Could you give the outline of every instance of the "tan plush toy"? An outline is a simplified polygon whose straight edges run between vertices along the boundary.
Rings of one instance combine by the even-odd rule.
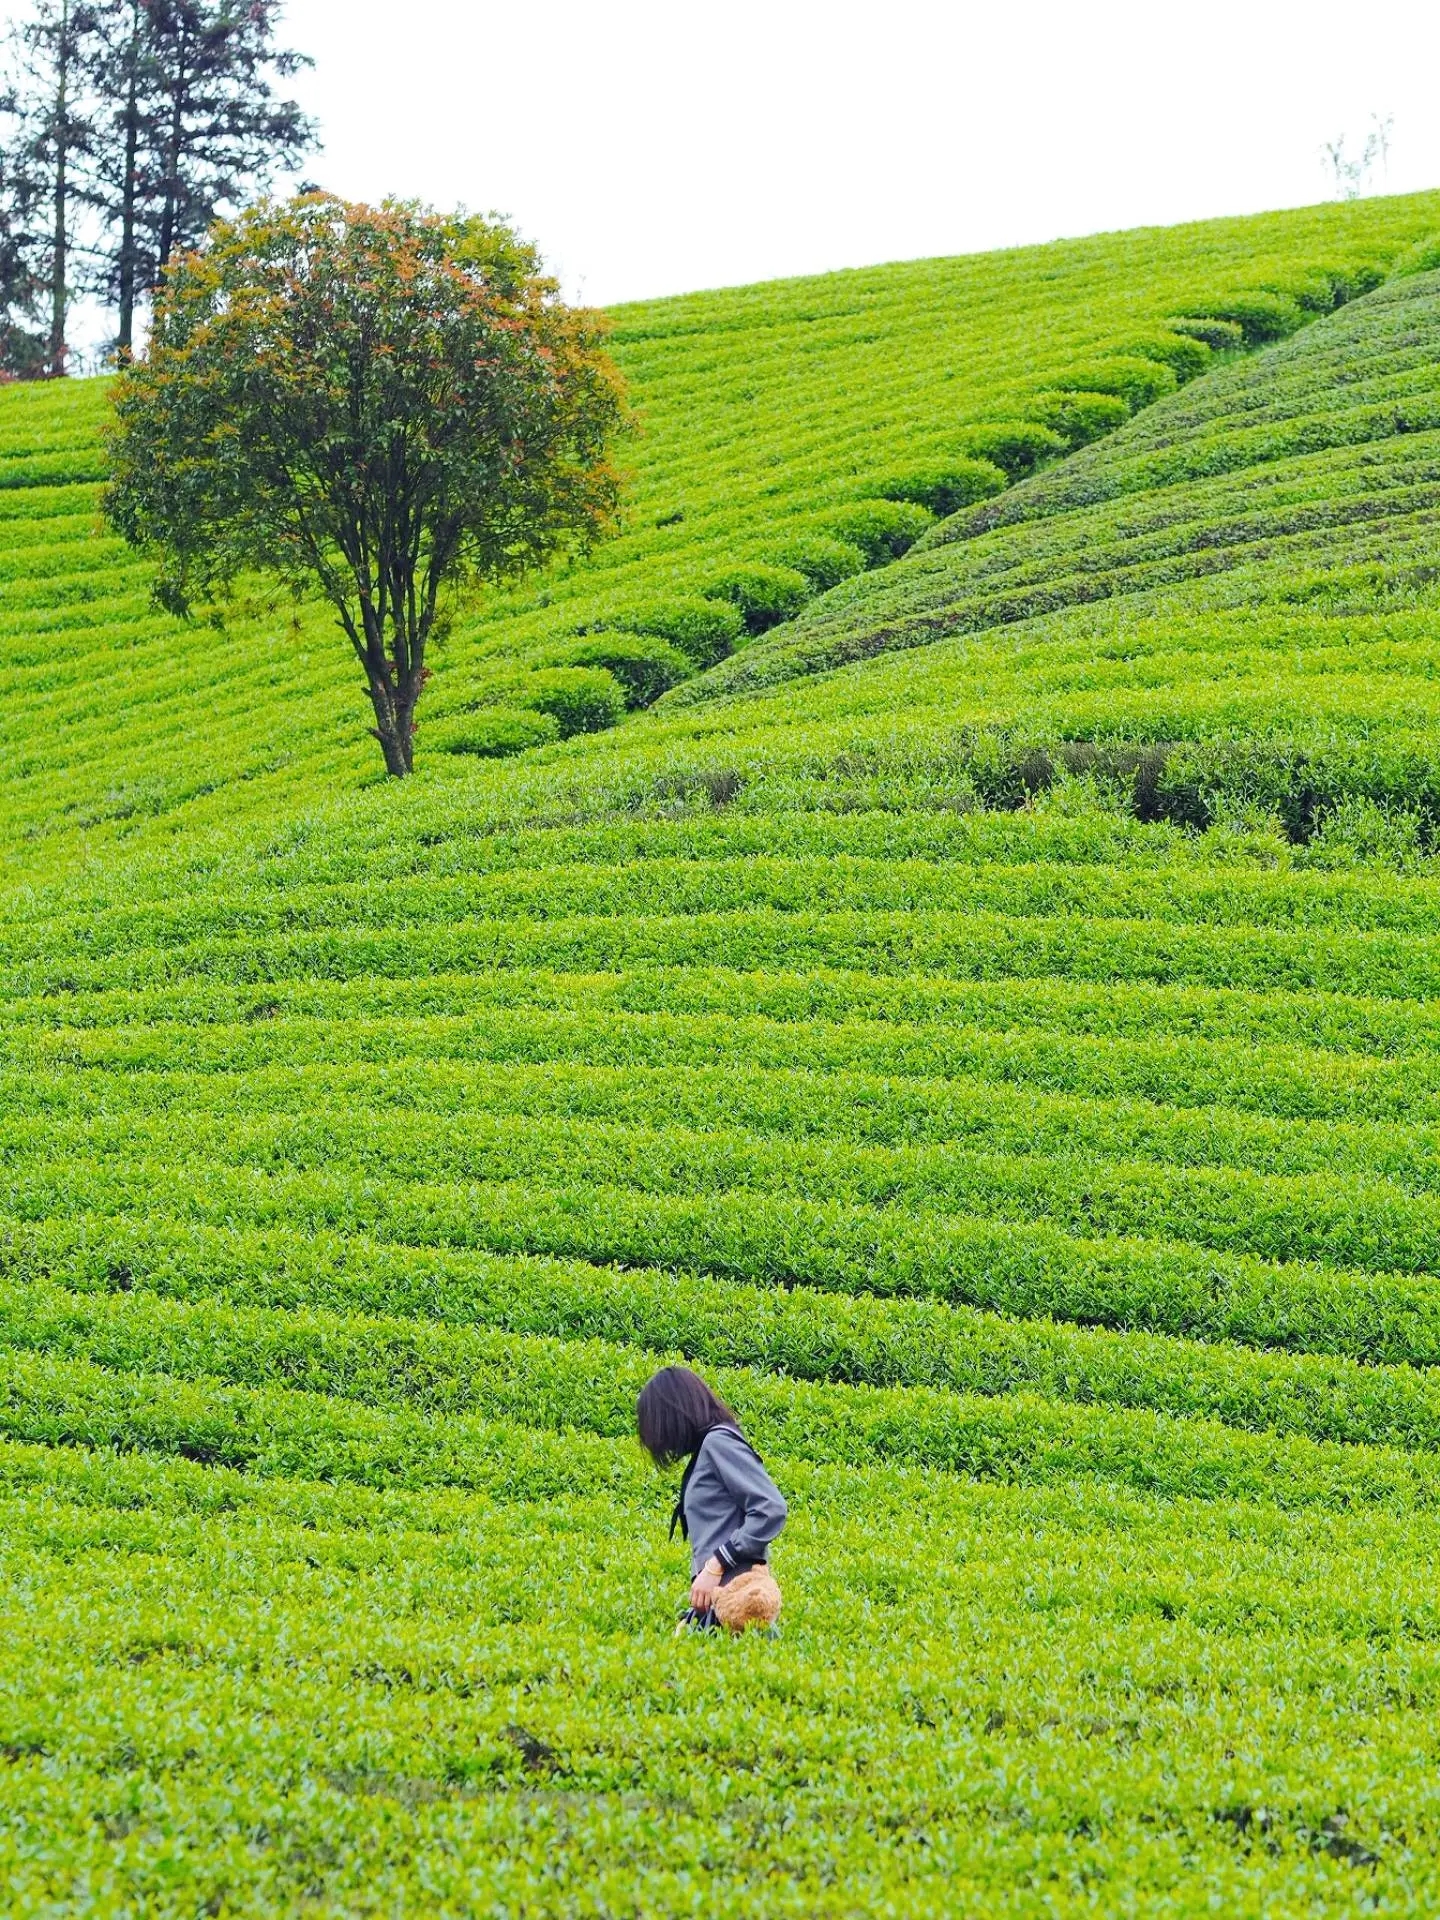
[[[775,1622],[781,1609],[781,1593],[775,1578],[766,1566],[758,1565],[740,1574],[717,1590],[713,1604],[715,1616],[733,1635],[752,1627],[771,1627]]]

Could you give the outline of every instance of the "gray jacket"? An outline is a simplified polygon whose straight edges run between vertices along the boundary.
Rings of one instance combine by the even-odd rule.
[[[697,1572],[714,1554],[728,1572],[766,1560],[768,1547],[782,1529],[787,1517],[787,1504],[752,1448],[735,1427],[722,1426],[709,1430],[686,1473],[678,1506],[691,1545],[692,1569]]]

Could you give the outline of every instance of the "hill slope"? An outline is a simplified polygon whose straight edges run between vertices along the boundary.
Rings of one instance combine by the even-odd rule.
[[[1106,427],[1201,367],[1212,349],[1297,328],[1372,281],[1440,224],[1440,195],[1421,195],[844,274],[620,310],[615,348],[633,384],[643,430],[630,451],[636,479],[628,531],[584,564],[487,601],[459,623],[422,711],[421,757],[436,779],[455,769],[439,748],[484,732],[486,716],[536,699],[532,668],[574,658],[578,629],[663,628],[694,641],[699,601],[702,662],[741,624],[721,592],[739,570],[778,559],[834,567],[835,522],[890,488],[956,470],[1003,486],[1036,453]],[[243,595],[220,625],[179,626],[150,608],[147,567],[96,527],[103,382],[0,393],[0,513],[9,559],[0,591],[0,809],[8,827],[1,871],[32,881],[127,845],[141,846],[279,814],[376,775],[378,763],[349,655],[325,612]],[[791,567],[792,590],[811,590]]]
[[[408,785],[326,793],[359,762],[297,720],[294,765],[242,784],[243,741],[209,743],[216,787],[100,829],[86,866],[63,815],[116,769],[76,719],[72,761],[5,787],[12,825],[69,877],[12,897],[0,949],[8,1018],[0,1035],[0,1480],[6,1616],[0,1663],[0,1861],[18,1911],[688,1913],[726,1898],[760,1913],[1414,1912],[1436,1904],[1437,1257],[1440,1090],[1428,469],[1432,280],[1407,276],[1151,405],[1106,440],[1016,484],[685,689],[738,688],[498,764],[454,756]],[[663,1540],[670,1495],[630,1439],[637,1385],[677,1353],[714,1375],[792,1496],[781,1641],[735,1646],[669,1638],[685,1563]],[[274,710],[203,634],[192,686],[170,666],[168,724],[247,692],[257,741]],[[166,758],[140,704],[120,741],[162,781],[205,757],[195,741]],[[56,686],[88,680],[103,623],[46,646]],[[928,642],[872,658],[876,636]]]
[[[1388,603],[1409,584],[1426,582],[1435,558],[1435,516],[1440,478],[1440,273],[1405,275],[1254,359],[1234,364],[1144,412],[1113,435],[984,505],[958,514],[920,539],[902,563],[834,590],[782,631],[671,698],[710,697],[957,634],[988,630],[1045,613],[1121,596],[1140,598],[1185,585],[1188,605],[1335,598],[1339,569],[1353,568],[1352,597],[1377,586]]]

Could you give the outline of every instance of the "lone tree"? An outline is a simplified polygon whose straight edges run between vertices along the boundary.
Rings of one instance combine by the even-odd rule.
[[[412,771],[414,718],[443,589],[464,580],[501,580],[600,536],[615,519],[620,481],[608,452],[626,416],[620,376],[603,350],[600,318],[562,303],[530,247],[502,225],[392,201],[374,208],[316,194],[258,208],[214,228],[204,250],[179,256],[164,277],[148,352],[122,370],[115,387],[107,516],[125,539],[160,556],[157,598],[179,615],[248,569],[279,576],[299,594],[319,584],[363,667],[387,770],[398,777]]]

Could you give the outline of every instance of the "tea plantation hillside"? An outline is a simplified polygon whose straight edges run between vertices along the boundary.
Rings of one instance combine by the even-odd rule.
[[[1224,358],[1299,328],[1373,282],[1440,225],[1435,193],[849,273],[619,310],[614,347],[631,381],[641,429],[628,454],[636,477],[626,533],[587,561],[463,615],[421,709],[420,756],[439,777],[454,747],[496,753],[611,721],[622,706],[708,664],[848,573],[886,562],[941,511],[993,493]],[[6,557],[0,588],[0,804],[7,827],[1,869],[24,881],[100,856],[117,842],[145,843],[283,811],[379,771],[363,692],[329,614],[243,594],[220,623],[182,628],[150,607],[148,567],[96,527],[104,381],[0,392],[0,518]]]
[[[302,616],[312,675],[293,699],[273,654],[202,628],[180,651],[78,516],[50,589],[17,544],[5,672],[45,694],[54,764],[12,756],[0,796],[16,871],[0,926],[0,1873],[16,1914],[1309,1915],[1428,1912],[1440,1904],[1440,199],[1093,242],[1121,308],[1182,297],[1150,263],[1198,253],[1196,232],[1235,246],[1204,301],[1221,351],[1108,434],[912,528],[912,551],[811,597],[775,627],[610,728],[507,757],[437,752],[412,782],[369,782],[343,678]],[[665,1540],[672,1490],[632,1437],[635,1391],[659,1360],[684,1355],[735,1405],[792,1501],[778,1558],[787,1611],[777,1642],[676,1639],[685,1557]],[[541,711],[512,698],[554,622],[609,592],[610,571],[670,608],[693,577],[601,556],[455,643],[435,729]],[[1328,309],[1289,308],[1282,338],[1229,338],[1293,222],[1292,289],[1320,269]],[[92,460],[62,393],[3,395],[24,458]],[[823,426],[857,399],[840,366],[828,408],[817,385],[815,477],[793,488],[796,525],[824,498]],[[804,298],[764,288],[670,308],[748,321]],[[1018,331],[1005,350],[1019,382],[1062,392]],[[714,426],[716,471],[750,456],[744,427]],[[891,318],[895,363],[918,366],[898,301]],[[94,797],[149,781],[123,817]],[[670,377],[632,364],[640,404]]]
[[[1254,606],[1332,611],[1344,600],[1344,679],[1368,686],[1371,725],[1401,718],[1422,730],[1432,722],[1428,702],[1396,701],[1393,680],[1375,675],[1374,643],[1399,631],[1371,623],[1357,647],[1354,615],[1387,611],[1433,575],[1440,458],[1440,273],[1401,272],[1385,286],[1268,352],[1233,364],[1144,412],[1116,433],[986,504],[957,514],[921,536],[902,563],[832,591],[775,634],[669,698],[708,698],[955,635],[990,632],[1041,614],[1121,598],[1147,610],[1161,594],[1173,608],[1243,607],[1252,628]],[[1290,729],[1331,706],[1337,689],[1323,682],[1270,721]],[[1227,652],[1249,652],[1233,629]],[[1382,663],[1404,673],[1403,653]],[[1153,704],[1154,679],[1147,673],[1144,697]],[[1245,669],[1231,660],[1227,678]]]

